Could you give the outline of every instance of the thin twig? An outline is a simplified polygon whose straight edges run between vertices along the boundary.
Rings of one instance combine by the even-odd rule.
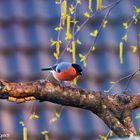
[[[74,23],[72,32],[73,36],[73,41],[75,37],[74,34],[75,28],[77,23],[75,23],[76,19],[76,14],[78,3],[76,3],[74,7]]]
[[[126,79],[132,77],[139,71],[140,71],[140,69],[136,70],[135,72],[124,77],[123,77],[115,82],[114,83],[108,90],[104,90],[104,92],[108,92],[109,93],[116,85],[117,84]]]
[[[139,69],[135,71],[132,75],[128,80],[128,82],[126,86],[125,91],[127,91],[128,87],[129,86],[131,81],[138,71],[140,71],[140,52],[139,39],[138,33],[139,34],[138,22],[136,27],[137,31],[136,36],[137,40],[138,54],[138,56],[139,60],[138,58],[139,64],[138,65]],[[128,27],[130,28],[131,25],[134,21],[134,19],[132,19]],[[137,14],[136,16],[137,18],[139,14]]]
[[[114,2],[104,8],[99,11],[97,11],[90,15],[90,17],[85,20],[80,26],[79,30],[76,31],[74,35],[74,36],[77,35],[77,34],[84,26],[88,21],[99,13],[101,13],[105,10],[113,6],[114,7],[118,5],[121,1],[122,1],[124,0],[119,0],[116,2]]]
[[[85,56],[85,59],[87,59],[87,58],[90,54],[92,50],[93,46],[95,46],[95,44],[97,40],[102,29],[103,24],[104,22],[108,17],[112,9],[118,5],[121,1],[122,0],[117,1],[115,4],[108,5],[110,6],[107,7],[110,7],[107,12],[103,19],[101,24],[98,30],[98,32],[94,40],[94,41],[89,50]]]
[[[139,34],[139,15],[138,17],[137,20],[138,18],[137,25],[137,40],[138,52],[139,64],[139,70],[140,68],[140,50],[139,37],[140,39]]]
[[[128,28],[126,34],[127,36],[130,30],[131,25],[132,25],[135,20],[136,19],[132,18],[129,23],[128,26]],[[136,13],[135,17],[137,18],[139,14],[140,13]]]
[[[133,78],[137,73],[138,71],[139,73],[140,69],[136,70],[129,78],[125,89],[124,88],[124,92],[126,92],[130,83]]]
[[[107,140],[111,131],[112,133],[112,130],[109,130],[106,136],[106,138]]]
[[[137,25],[137,35],[136,33],[137,39],[137,43],[138,49],[139,61],[138,59],[139,63],[139,67],[138,65],[139,69],[134,72],[129,78],[126,86],[124,90],[124,92],[126,92],[129,86],[131,81],[135,75],[136,75],[139,70],[140,72],[140,56],[138,42],[138,38],[139,40],[138,35],[138,22]],[[128,28],[126,34],[127,36],[129,32],[131,26],[135,20],[136,19],[132,18],[129,23],[128,26]],[[137,18],[139,14],[140,13],[136,13],[135,17]]]

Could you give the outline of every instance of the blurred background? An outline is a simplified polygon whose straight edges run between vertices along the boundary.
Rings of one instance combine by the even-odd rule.
[[[50,40],[52,39],[57,40],[58,32],[53,29],[59,25],[60,15],[60,5],[56,4],[55,0],[0,0],[0,79],[7,80],[13,82],[22,82],[33,81],[47,77],[48,73],[39,71],[41,68],[55,64],[56,60],[53,55],[55,48],[54,46],[50,46]],[[57,121],[50,123],[50,120],[54,117],[56,112],[61,110],[61,106],[47,102],[40,103],[37,101],[18,104],[6,101],[2,100],[0,102],[0,134],[6,133],[10,136],[4,139],[17,140],[22,139],[22,130],[23,128],[19,121],[23,121],[28,130],[28,140],[43,140],[44,136],[40,132],[44,130],[49,131],[48,135],[51,140],[98,140],[100,135],[107,135],[109,130],[105,124],[95,115],[87,111],[70,107],[64,107],[61,113],[61,117]],[[95,51],[91,52],[87,60],[87,66],[84,70],[83,76],[78,79],[77,86],[89,90],[101,91],[108,90],[111,85],[111,81],[115,81],[135,71],[139,68],[139,58],[138,51],[134,54],[131,46],[139,46],[139,37],[136,36],[140,33],[139,15],[138,18],[138,24],[132,24],[129,30],[128,39],[124,44],[123,64],[120,64],[119,53],[119,44],[126,31],[123,26],[123,22],[131,20],[134,13],[133,3],[139,7],[140,7],[140,0],[122,0],[111,12],[108,18],[108,23],[106,28],[101,31],[96,43],[96,47]],[[82,43],[81,45],[77,45],[76,51],[77,61],[80,65],[84,64],[80,62],[79,53],[86,54],[94,41],[93,37],[89,35],[93,30],[98,29],[107,11],[106,9],[102,12],[97,13],[95,17],[90,19],[89,20],[76,36]],[[87,19],[83,16],[88,10],[88,0],[82,0],[82,4],[78,5],[77,10],[77,19],[79,20],[79,24],[81,24]],[[130,83],[128,89],[131,94],[136,94],[140,91],[139,80],[139,74],[136,75]],[[128,81],[126,80],[116,85],[112,90],[110,94],[122,94],[123,91]],[[63,42],[61,45],[61,53],[69,41],[64,40],[66,28],[61,31],[60,38]],[[133,111],[133,118],[134,124],[139,132],[140,127],[140,123],[139,119],[135,119],[136,114],[140,113],[140,110]],[[36,119],[28,119],[31,114],[33,102],[35,105],[36,111],[40,118]],[[69,52],[65,51],[62,55],[60,60],[72,62],[72,58]],[[102,5],[106,6],[117,0],[104,0]],[[96,0],[92,4],[94,13],[96,10]],[[75,3],[75,0],[67,0],[69,5]],[[51,75],[48,79],[54,81]]]

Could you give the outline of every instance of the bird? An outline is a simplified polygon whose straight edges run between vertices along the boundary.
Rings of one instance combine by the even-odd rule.
[[[61,62],[57,64],[47,68],[43,68],[40,70],[45,71],[51,71],[54,77],[57,81],[71,81],[77,77],[77,76],[82,75],[82,71],[83,71],[80,65],[75,63],[65,62]]]

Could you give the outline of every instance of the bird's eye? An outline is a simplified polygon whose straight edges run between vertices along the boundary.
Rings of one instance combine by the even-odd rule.
[[[57,69],[57,72],[60,73],[62,71],[59,69]]]

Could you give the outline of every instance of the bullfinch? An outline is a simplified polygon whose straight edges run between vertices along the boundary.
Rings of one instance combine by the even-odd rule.
[[[40,70],[45,71],[51,71],[55,79],[59,81],[70,81],[77,77],[77,76],[82,75],[82,69],[80,65],[72,63],[66,62],[62,62],[60,63],[59,63],[55,65],[51,66],[53,67],[43,68]]]

